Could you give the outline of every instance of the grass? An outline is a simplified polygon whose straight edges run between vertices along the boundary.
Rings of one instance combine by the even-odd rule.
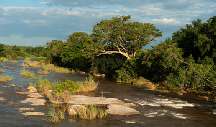
[[[0,75],[0,82],[8,82],[12,80],[12,77],[5,75]]]
[[[65,116],[64,111],[59,110],[55,108],[50,108],[47,114],[48,121],[53,122],[51,123],[56,123],[60,122],[60,121],[65,119]]]
[[[24,66],[27,67],[39,68],[43,69],[38,73],[42,74],[46,74],[50,72],[63,73],[71,73],[72,71],[70,69],[56,66],[53,64],[49,64],[45,63],[45,62],[44,58],[40,58],[36,59],[32,58],[34,59],[30,58],[26,58],[24,61]]]
[[[81,82],[70,80],[61,81],[53,83],[48,80],[39,80],[35,83],[33,84],[29,84],[35,86],[39,93],[40,93],[46,97],[52,102],[63,102],[67,103],[69,100],[71,94],[81,93],[85,92],[89,92],[93,91],[97,88],[97,84],[93,79],[89,78],[82,82]]]
[[[55,91],[60,93],[66,91],[68,91],[73,94],[75,93],[90,92],[96,90],[97,86],[97,83],[91,78],[87,78],[85,81],[81,82],[70,80],[66,80],[62,82],[59,82],[55,85],[54,89]]]
[[[46,91],[51,90],[52,90],[57,93],[62,93],[66,91],[70,92],[71,94],[83,92],[89,92],[93,91],[97,88],[97,84],[93,79],[89,78],[82,82],[75,81],[71,80],[59,81],[55,83],[53,83],[48,80],[37,80],[39,81],[35,83],[35,85],[39,92],[44,93],[46,93]]]
[[[0,62],[4,62],[8,61],[8,58],[4,57],[0,57]]]
[[[37,80],[39,81],[32,85],[35,85],[37,90],[39,90],[37,91],[44,95],[47,96],[49,96],[50,91],[53,89],[53,84],[48,80]]]
[[[30,67],[37,68],[41,67],[41,62],[37,61],[32,61],[31,58],[26,58],[24,61],[24,66],[26,67]]]
[[[105,111],[106,110],[93,105],[89,105],[91,106],[86,106],[86,108],[79,108],[79,111],[78,109],[76,117],[80,119],[87,120],[102,119],[108,116],[107,112]]]
[[[79,108],[74,108],[75,112],[77,112],[73,115],[75,116],[69,116],[75,119],[89,120],[102,119],[106,118],[108,115],[108,113],[107,113],[105,108],[94,106],[96,105],[90,105],[88,106],[82,106]],[[47,118],[48,121],[53,123],[57,123],[65,119],[65,117],[67,106],[60,105],[54,106],[56,105],[52,105],[49,109],[47,115],[46,114]]]
[[[139,77],[138,79],[134,79],[131,84],[136,87],[141,88],[146,88],[150,90],[155,90],[157,86],[157,85],[148,80],[143,78],[144,77]]]
[[[94,78],[90,77],[88,78],[82,83],[81,84],[79,88],[79,91],[77,92],[90,92],[96,90],[98,85],[93,79]]]
[[[72,71],[70,69],[56,66],[53,64],[43,64],[41,67],[43,71],[51,72],[62,73],[71,73]]]
[[[20,75],[24,77],[25,78],[35,78],[36,74],[31,72],[27,70],[22,70],[20,73]]]

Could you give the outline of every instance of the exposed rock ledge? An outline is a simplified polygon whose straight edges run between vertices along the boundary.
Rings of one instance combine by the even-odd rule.
[[[126,116],[130,115],[134,115],[141,114],[137,110],[133,108],[136,105],[132,103],[125,103],[125,102],[120,100],[116,98],[112,98],[98,97],[93,97],[81,95],[71,95],[69,101],[68,100],[67,104],[72,105],[76,105],[76,109],[79,104],[81,108],[84,105],[91,105],[102,106],[106,106],[108,114],[113,115],[126,115]],[[65,103],[63,102],[51,101],[51,103],[59,104],[60,103]],[[73,111],[73,109],[68,109],[69,111]],[[72,108],[75,106],[72,106],[68,108]]]
[[[84,106],[93,105],[98,106],[102,106],[107,108],[107,113],[111,115],[123,115],[121,116],[136,115],[141,113],[135,109],[134,108],[136,105],[132,103],[127,103],[123,101],[116,98],[95,97],[93,97],[81,95],[70,95],[68,101],[66,102],[61,101],[49,100],[51,103],[58,104],[67,104],[71,105],[67,108],[72,108],[67,110],[69,111],[74,111],[73,107],[76,105],[75,107],[80,106],[80,107]],[[26,92],[28,98],[24,99],[26,100],[21,101],[21,103],[30,103],[30,105],[35,106],[40,106],[45,105],[46,102],[44,98],[43,100],[43,96],[40,95],[35,88],[31,86],[32,87],[28,87],[28,92]],[[33,112],[33,114],[28,112],[26,112],[25,115],[44,115],[42,114]],[[71,114],[70,112],[68,113]]]

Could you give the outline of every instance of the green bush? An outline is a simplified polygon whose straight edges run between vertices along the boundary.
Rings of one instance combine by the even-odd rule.
[[[183,53],[181,49],[176,47],[176,43],[175,43],[171,40],[169,39],[164,42],[160,44],[152,49],[146,51],[138,58],[137,62],[138,74],[146,78],[155,82],[158,82],[166,80],[166,78],[169,74],[177,71],[182,64],[184,64],[184,59],[182,56]]]
[[[56,92],[61,93],[65,91],[66,90],[70,92],[70,93],[74,93],[78,91],[80,87],[80,84],[74,81],[70,80],[66,80],[62,82],[57,82],[59,83],[55,84],[54,89]]]
[[[214,65],[210,64],[204,64],[190,63],[184,68],[180,68],[176,74],[173,73],[171,74],[167,77],[167,81],[171,88],[172,87],[181,87],[188,88],[188,89],[202,92],[206,91],[212,91],[215,89],[216,85],[216,73],[214,69]]]
[[[49,90],[52,90],[53,88],[53,87],[52,83],[48,80],[39,80],[38,83],[37,81],[35,85],[38,91],[39,92],[45,95],[48,95],[49,94]]]
[[[117,76],[116,71],[120,69],[121,69],[121,68],[124,64],[126,60],[122,55],[118,54],[113,54],[109,55],[102,55],[97,57],[94,62],[94,66],[96,67],[98,72],[102,74],[105,74],[106,78],[111,79],[116,79],[116,74]]]
[[[131,83],[133,79],[135,79],[137,76],[136,67],[135,60],[129,60],[131,61],[126,61],[122,67],[118,70],[116,71],[117,75],[116,81],[118,82]]]

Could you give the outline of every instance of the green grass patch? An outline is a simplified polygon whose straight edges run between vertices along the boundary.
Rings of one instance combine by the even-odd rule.
[[[4,57],[0,57],[0,62],[4,62],[8,61],[8,58]]]
[[[5,75],[0,75],[0,82],[8,82],[12,80],[13,78],[9,76]]]
[[[42,64],[41,68],[42,68],[43,71],[53,72],[60,73],[71,73],[72,71],[70,69],[56,66],[53,64]]]
[[[20,75],[24,77],[25,78],[35,78],[36,76],[36,74],[27,70],[22,70],[20,73]]]

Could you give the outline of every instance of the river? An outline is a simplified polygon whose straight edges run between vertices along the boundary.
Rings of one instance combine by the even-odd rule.
[[[138,105],[137,109],[142,113],[138,116],[126,117],[110,117],[106,119],[102,120],[87,121],[83,120],[79,120],[67,119],[58,124],[52,124],[47,121],[45,116],[43,117],[26,117],[20,113],[19,109],[24,107],[32,108],[32,106],[25,104],[20,102],[25,99],[24,95],[17,94],[16,92],[21,90],[25,88],[31,82],[35,82],[35,79],[26,79],[20,76],[20,70],[24,69],[21,65],[23,61],[19,61],[17,62],[5,62],[0,64],[0,68],[2,68],[5,70],[4,74],[13,77],[13,80],[7,83],[0,83],[0,127],[68,127],[72,126],[77,127],[168,127],[216,127],[216,116],[212,114],[212,109],[215,108],[215,104],[208,102],[200,102],[192,100],[187,100],[181,99],[177,97],[168,95],[162,95],[162,94],[144,89],[139,89],[125,85],[116,83],[102,79],[97,79],[99,86],[97,91],[93,94],[96,96],[114,97],[123,100],[134,103]],[[74,80],[83,80],[87,77],[84,75],[79,73],[65,74],[53,73],[48,74],[50,75],[44,76],[39,77],[44,78],[54,81],[69,79]],[[47,107],[43,107],[37,106],[36,109],[43,112],[47,112]],[[28,68],[28,70],[35,72],[39,69],[31,68]]]

